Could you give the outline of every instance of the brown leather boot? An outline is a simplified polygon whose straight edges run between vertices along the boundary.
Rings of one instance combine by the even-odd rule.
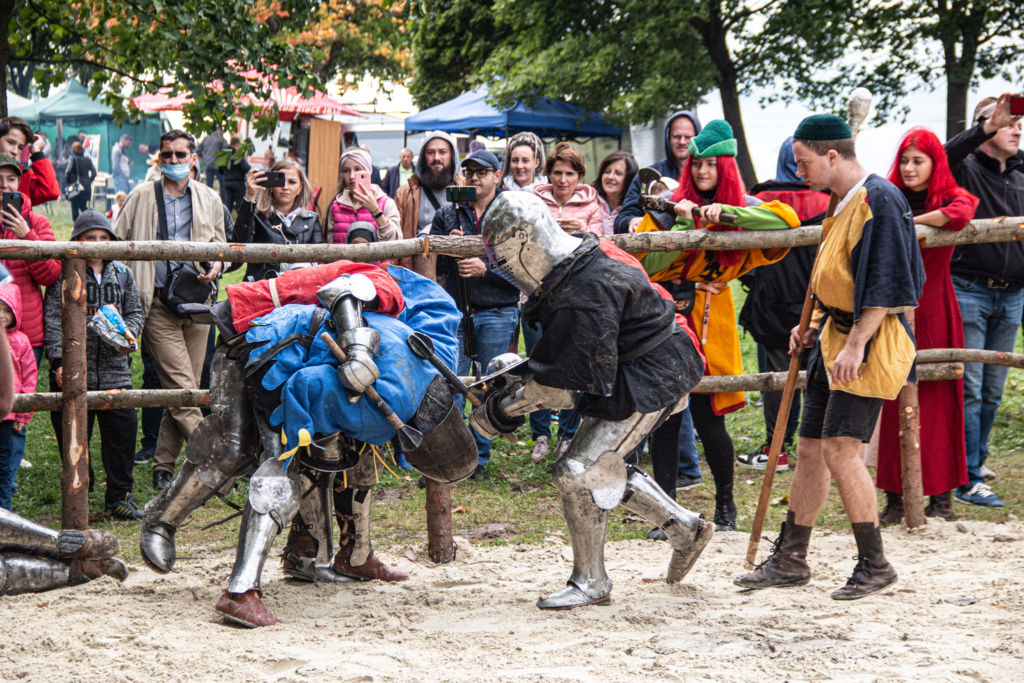
[[[935,496],[930,496],[930,500],[929,504],[925,509],[925,513],[926,517],[939,518],[949,521],[955,520],[956,516],[952,502],[953,494],[952,490]]]
[[[282,623],[268,609],[262,601],[260,593],[256,588],[240,594],[235,594],[225,591],[216,604],[215,610],[231,621],[249,628],[255,628],[263,626],[270,626]]]
[[[830,596],[836,600],[855,600],[875,593],[895,583],[898,579],[896,572],[884,557],[882,541],[879,527],[875,527],[872,522],[852,524],[858,549],[858,562],[845,586],[834,591]]]
[[[355,545],[352,541],[342,544],[335,557],[333,565],[334,570],[343,575],[362,580],[379,580],[387,582],[394,582],[406,580],[409,576],[403,572],[391,569],[377,558],[371,549],[365,562],[357,566],[351,566],[350,559]]]
[[[890,492],[886,491],[887,502],[886,506],[879,516],[879,523],[881,527],[899,524],[904,519],[904,513],[903,498],[902,494]]]
[[[806,559],[812,527],[795,524],[795,514],[788,510],[786,520],[782,525],[779,535],[775,542],[769,558],[750,573],[734,579],[733,584],[748,590],[775,587],[803,586],[809,583],[811,575]]]
[[[67,559],[84,560],[102,560],[111,558],[118,553],[120,549],[118,540],[114,535],[106,531],[93,529],[88,529],[83,531],[64,530],[59,532],[58,541],[59,556]],[[81,546],[71,552],[60,552],[61,546],[77,546],[80,541]]]
[[[285,574],[292,575],[299,569],[296,563],[292,558],[296,560],[305,559],[315,559],[318,551],[318,542],[311,535],[292,532],[289,535],[288,541],[282,553],[282,568]]]
[[[112,559],[94,560],[74,560],[69,563],[71,569],[78,572],[86,577],[90,580],[95,580],[103,576],[109,576],[120,582],[126,581],[128,571],[126,565],[120,559]]]

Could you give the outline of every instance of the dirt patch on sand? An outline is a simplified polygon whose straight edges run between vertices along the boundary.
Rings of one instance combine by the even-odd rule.
[[[538,596],[561,586],[569,574],[572,554],[562,539],[552,536],[541,546],[474,547],[461,540],[457,561],[444,567],[431,564],[420,546],[379,548],[382,558],[412,575],[403,584],[312,585],[286,581],[271,559],[264,581],[267,605],[286,624],[253,632],[225,624],[211,609],[225,585],[233,555],[193,552],[194,559],[180,563],[180,574],[163,577],[137,566],[123,586],[109,580],[46,594],[0,598],[4,637],[0,641],[0,679],[28,681],[218,681],[379,683],[383,682],[626,681],[746,682],[847,681],[1009,682],[1024,679],[1024,525],[976,523],[932,523],[917,533],[899,529],[884,531],[887,553],[901,576],[894,590],[853,603],[832,602],[828,593],[844,582],[853,566],[854,543],[850,534],[814,534],[811,560],[814,579],[808,587],[743,594],[729,583],[743,569],[745,534],[719,534],[683,584],[670,587],[663,582],[668,547],[645,540],[609,544],[606,561],[615,584],[612,606],[546,614],[533,607]]]

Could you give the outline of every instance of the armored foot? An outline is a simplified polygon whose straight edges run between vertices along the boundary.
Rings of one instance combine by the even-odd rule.
[[[236,594],[225,591],[216,604],[215,610],[224,616],[227,620],[248,628],[256,628],[264,626],[271,626],[283,623],[274,616],[264,604],[257,589],[252,589],[243,593]]]

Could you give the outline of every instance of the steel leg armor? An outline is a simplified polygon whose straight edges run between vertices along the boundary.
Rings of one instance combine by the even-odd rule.
[[[334,551],[333,529],[335,473],[303,471],[301,478],[299,512],[292,524],[287,546],[283,555],[283,572],[287,575],[304,581],[341,583],[349,582],[353,580],[336,572],[332,566]]]
[[[271,457],[261,465],[250,479],[249,501],[244,510],[239,535],[239,542],[234,567],[228,583],[228,592],[238,594],[260,588],[260,578],[264,564],[277,534],[290,525],[299,508],[299,483],[287,474],[284,461]]]
[[[117,538],[107,532],[95,530],[78,531],[74,530],[65,530],[55,531],[25,519],[10,511],[0,508],[0,547],[56,558],[81,559],[105,559],[113,557],[119,550]]]
[[[252,401],[246,388],[243,369],[239,362],[228,357],[228,347],[221,343],[217,348],[211,365],[211,415],[204,419],[189,438],[185,452],[186,460],[175,474],[170,484],[147,504],[142,522],[140,548],[142,557],[150,568],[163,575],[172,570],[176,557],[174,538],[176,531],[192,512],[216,494],[229,492],[235,480],[249,471],[259,446]]]
[[[668,578],[670,582],[681,580],[711,537],[714,525],[706,525],[700,516],[686,511],[664,494],[648,477],[638,470],[627,471],[624,460],[646,436],[671,414],[686,407],[685,397],[673,406],[648,414],[636,413],[625,421],[615,422],[588,417],[583,420],[568,450],[555,464],[553,481],[561,494],[573,552],[574,566],[566,588],[542,598],[537,604],[541,609],[566,609],[609,601],[612,583],[605,570],[603,552],[609,511],[621,502],[653,523],[666,526],[666,534],[672,534],[674,552]]]

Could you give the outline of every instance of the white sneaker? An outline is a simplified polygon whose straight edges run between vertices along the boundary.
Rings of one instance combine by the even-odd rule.
[[[559,449],[559,456],[563,455],[568,449],[571,443],[572,439],[563,440]]]
[[[534,439],[535,444],[531,456],[532,463],[538,463],[548,454],[549,450],[549,444],[548,446],[549,437],[545,436],[539,436]]]
[[[980,472],[985,480],[994,480],[998,478],[995,472],[983,465],[980,467]]]
[[[22,459],[20,464],[20,468],[31,468],[33,467],[32,463],[26,460],[27,459]]]

